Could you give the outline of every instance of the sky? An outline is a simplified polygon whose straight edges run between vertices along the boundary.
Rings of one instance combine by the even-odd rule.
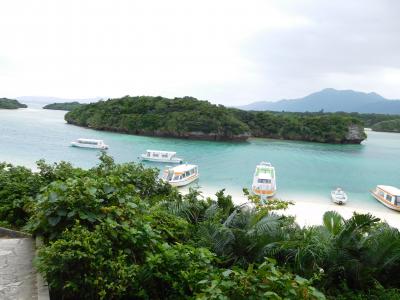
[[[146,95],[172,97],[190,96],[227,105],[239,105],[257,101],[273,101],[285,98],[297,98],[328,87],[378,93],[387,98],[400,99],[400,0],[313,0],[280,1],[260,0],[141,0],[1,0],[0,5],[0,97],[37,96],[54,96],[66,98],[118,97],[126,95]]]

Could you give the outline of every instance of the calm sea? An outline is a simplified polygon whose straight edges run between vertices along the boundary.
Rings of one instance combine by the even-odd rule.
[[[224,187],[232,194],[240,193],[243,187],[250,187],[255,166],[261,161],[270,161],[276,168],[277,173],[278,197],[289,199],[306,199],[310,201],[328,202],[330,190],[339,186],[346,190],[353,205],[382,210],[386,209],[371,197],[368,191],[378,184],[394,185],[400,187],[400,134],[368,132],[368,139],[360,145],[335,145],[266,139],[252,139],[247,142],[221,142],[199,141],[146,137],[96,131],[66,124],[63,118],[66,112],[29,108],[16,110],[0,110],[0,161],[6,161],[31,167],[35,167],[35,161],[43,158],[49,162],[64,160],[72,162],[74,165],[89,168],[97,163],[98,151],[70,147],[70,142],[78,138],[93,138],[102,139],[111,146],[108,152],[119,162],[138,161],[138,156],[147,149],[175,151],[188,162],[198,164],[201,176],[197,185],[209,191],[215,191]],[[146,165],[162,168],[161,164],[149,163]]]

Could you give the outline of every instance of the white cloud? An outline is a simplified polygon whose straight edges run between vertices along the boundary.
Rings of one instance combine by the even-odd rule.
[[[293,5],[286,1],[252,0],[248,1],[222,0],[187,1],[183,0],[160,1],[102,0],[35,0],[5,0],[0,2],[0,96],[47,95],[66,97],[82,97],[136,95],[140,94],[161,95],[170,97],[189,95],[226,104],[237,104],[251,101],[278,98],[319,88],[310,72],[306,72],[302,80],[296,82],[288,72],[287,63],[293,64],[292,58],[306,61],[307,56],[297,56],[298,47],[287,48],[293,38],[302,41],[300,34],[321,24],[320,11],[313,11],[307,1],[301,1],[304,5]],[[272,34],[275,39],[272,44],[265,45],[261,36]],[[327,30],[338,25],[333,20],[327,19]],[[330,67],[321,62],[320,69]],[[256,52],[248,51],[249,47],[256,48]],[[322,32],[313,43],[318,43]],[[400,91],[392,88],[390,93]],[[300,69],[296,74],[303,75]]]

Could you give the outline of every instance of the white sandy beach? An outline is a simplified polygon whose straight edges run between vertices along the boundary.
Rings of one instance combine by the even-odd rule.
[[[294,204],[289,206],[287,210],[283,211],[283,214],[288,215],[295,216],[297,223],[301,226],[322,225],[322,216],[327,211],[336,211],[342,215],[346,219],[351,217],[354,212],[365,214],[370,213],[375,216],[386,222],[390,225],[399,229],[400,229],[400,213],[387,208],[382,205],[382,209],[362,209],[352,205],[351,201],[345,205],[340,206],[328,201],[325,203],[319,203],[316,201],[307,201],[300,196],[296,197],[291,196],[290,199]],[[227,194],[231,195],[236,205],[246,203],[248,200],[244,195],[227,191]],[[202,194],[205,197],[216,198],[215,193],[218,191],[208,188],[201,188]],[[184,188],[180,191],[186,194],[189,190]]]

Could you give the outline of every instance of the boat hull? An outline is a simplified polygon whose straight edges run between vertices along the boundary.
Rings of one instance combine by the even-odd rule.
[[[370,191],[371,195],[378,201],[382,204],[389,208],[393,210],[398,211],[400,212],[400,206],[393,205],[393,204],[388,201],[384,199],[383,198],[372,191]]]
[[[141,155],[141,160],[146,161],[156,162],[171,163],[176,163],[178,164],[183,162],[183,160],[179,158],[167,159],[159,159],[148,157],[144,155]]]
[[[348,199],[347,195],[346,194],[345,198],[337,198],[334,192],[331,192],[331,198],[334,203],[340,205],[342,205],[346,204]]]
[[[180,187],[185,186],[195,181],[199,178],[199,174],[198,174],[191,176],[182,180],[176,181],[166,181],[170,184],[175,187]]]
[[[81,144],[74,142],[72,142],[71,145],[73,147],[83,148],[94,149],[104,150],[108,149],[108,146],[102,146],[86,144],[86,145]]]
[[[272,197],[275,195],[276,191],[274,190],[262,190],[253,188],[252,190],[253,194],[257,195],[261,197],[261,196]]]

